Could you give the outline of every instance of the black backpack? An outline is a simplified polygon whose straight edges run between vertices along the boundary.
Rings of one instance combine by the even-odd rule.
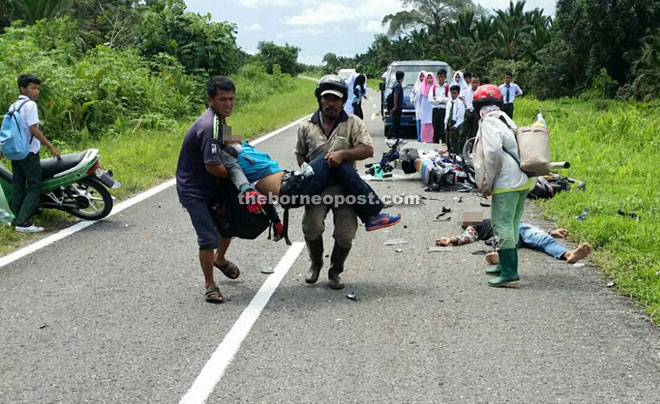
[[[394,108],[394,102],[393,98],[394,94],[394,87],[392,87],[392,91],[390,92],[386,98],[386,105],[387,111],[389,111]]]

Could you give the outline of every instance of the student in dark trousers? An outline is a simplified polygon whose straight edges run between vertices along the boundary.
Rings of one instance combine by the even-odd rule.
[[[404,99],[402,83],[405,75],[403,71],[398,71],[395,73],[396,81],[392,89],[394,94],[393,97],[393,108],[388,112],[393,119],[392,125],[386,136],[389,139],[396,137],[400,137],[400,128],[401,116],[403,107]]]
[[[57,150],[41,132],[37,106],[36,101],[39,97],[41,80],[36,76],[29,73],[18,77],[18,84],[20,95],[17,101],[9,107],[10,111],[18,111],[22,119],[21,131],[28,139],[30,143],[29,154],[22,160],[12,161],[13,185],[11,203],[11,208],[15,216],[15,231],[19,232],[34,233],[44,231],[43,227],[35,226],[31,220],[40,204],[42,173],[40,162],[40,152],[41,144],[46,145],[56,159],[60,159],[60,154]]]
[[[513,119],[514,109],[514,100],[516,96],[522,96],[523,92],[519,86],[513,82],[513,77],[511,72],[507,72],[505,75],[505,83],[499,86],[501,92],[503,97],[502,111],[506,113],[509,117]]]
[[[446,105],[450,98],[449,89],[449,85],[445,83],[447,72],[443,68],[437,72],[437,83],[429,95],[429,100],[434,107],[433,111],[432,120],[434,132],[433,143],[438,143],[443,142],[448,145],[448,141],[445,130],[445,123]]]

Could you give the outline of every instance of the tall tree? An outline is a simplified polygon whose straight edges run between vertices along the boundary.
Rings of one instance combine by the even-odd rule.
[[[409,29],[416,28],[424,28],[430,33],[434,33],[438,32],[443,24],[453,18],[464,9],[476,8],[471,0],[401,0],[402,4],[409,9],[385,16],[382,21],[383,25],[389,24],[388,33],[391,36]]]
[[[21,19],[27,24],[32,25],[37,21],[46,18],[52,18],[64,15],[72,9],[73,4],[73,0],[9,0],[6,2],[11,3],[7,8],[12,7],[14,14],[12,15],[12,19]]]

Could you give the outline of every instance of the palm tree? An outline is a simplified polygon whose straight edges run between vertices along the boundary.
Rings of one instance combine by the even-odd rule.
[[[73,0],[9,0],[15,8],[15,19],[21,19],[27,24],[33,24],[37,21],[46,18],[52,18],[63,15],[71,10],[73,5]]]

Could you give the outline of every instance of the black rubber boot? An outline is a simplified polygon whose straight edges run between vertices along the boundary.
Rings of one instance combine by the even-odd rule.
[[[306,241],[307,246],[311,263],[305,277],[305,282],[309,284],[316,283],[318,279],[320,271],[323,265],[323,241],[320,237],[319,239],[311,241]]]
[[[345,248],[340,246],[335,243],[331,257],[331,266],[328,274],[329,284],[330,288],[335,290],[344,288],[344,284],[341,281],[340,275],[344,269],[344,263],[347,258],[351,248]]]

